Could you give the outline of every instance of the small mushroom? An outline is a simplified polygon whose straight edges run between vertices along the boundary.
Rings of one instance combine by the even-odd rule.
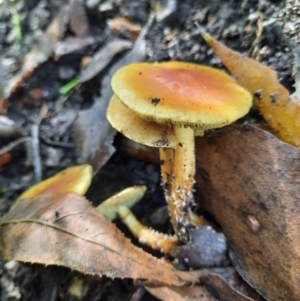
[[[171,61],[160,63],[136,63],[128,65],[118,70],[112,78],[112,88],[117,97],[127,108],[146,121],[160,125],[166,132],[168,128],[172,133],[172,142],[169,146],[175,148],[174,157],[174,164],[172,170],[172,178],[168,204],[175,207],[171,210],[173,217],[174,230],[183,241],[187,239],[186,227],[192,224],[190,210],[193,203],[193,187],[195,171],[195,155],[194,136],[203,134],[205,130],[219,128],[229,124],[248,113],[252,105],[252,97],[250,93],[240,86],[228,74],[213,68],[191,63]],[[144,126],[145,136],[147,136],[147,127]],[[131,124],[131,128],[135,128],[136,124]],[[174,146],[173,134],[176,142]]]
[[[84,165],[72,166],[58,173],[51,177],[36,184],[32,186],[18,197],[17,202],[24,199],[29,199],[34,198],[41,194],[50,193],[59,193],[74,192],[84,196],[91,183],[92,179],[92,167],[87,164]]]

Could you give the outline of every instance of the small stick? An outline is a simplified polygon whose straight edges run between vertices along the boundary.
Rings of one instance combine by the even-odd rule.
[[[35,180],[36,182],[40,182],[42,178],[42,167],[40,155],[40,151],[39,132],[39,125],[37,124],[33,124],[31,128],[31,137],[32,157],[32,163],[34,170]]]
[[[0,149],[0,155],[4,155],[3,154],[8,152],[13,148],[18,145],[22,143],[30,141],[32,139],[29,137],[24,137],[17,139],[12,142],[8,144],[4,147]]]

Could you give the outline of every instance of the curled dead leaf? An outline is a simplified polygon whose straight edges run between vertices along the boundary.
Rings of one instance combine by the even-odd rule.
[[[299,121],[300,117],[300,106],[290,98],[288,90],[279,83],[276,72],[270,68],[250,58],[248,58],[239,53],[234,51],[220,43],[208,35],[203,33],[203,37],[228,69],[236,78],[239,84],[251,92],[254,97],[254,103],[268,124],[277,135],[282,140],[298,147],[300,147],[300,125]]]

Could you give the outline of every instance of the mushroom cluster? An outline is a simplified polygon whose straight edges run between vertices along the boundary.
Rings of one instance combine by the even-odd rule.
[[[150,146],[159,147],[160,153],[162,182],[164,187],[172,224],[175,232],[182,241],[187,241],[186,228],[193,225],[191,208],[194,203],[193,192],[195,169],[195,136],[203,135],[205,130],[219,128],[229,124],[247,114],[252,105],[252,97],[250,93],[236,83],[234,79],[222,71],[209,67],[192,63],[171,61],[160,63],[136,63],[128,65],[118,70],[114,75],[111,83],[114,94],[110,102],[107,113],[108,119],[114,128],[132,140]]]

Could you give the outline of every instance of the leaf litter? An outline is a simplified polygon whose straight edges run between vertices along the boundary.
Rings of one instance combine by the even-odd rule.
[[[44,194],[32,199],[19,202],[1,220],[1,239],[0,248],[6,260],[16,260],[47,265],[59,265],[88,274],[105,275],[112,278],[153,279],[159,282],[176,285],[182,285],[183,281],[174,273],[172,265],[154,257],[135,246],[120,232],[117,227],[99,213],[85,198],[73,193],[57,195]]]

